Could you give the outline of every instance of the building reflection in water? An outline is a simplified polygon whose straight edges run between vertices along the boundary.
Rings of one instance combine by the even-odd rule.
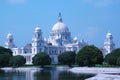
[[[59,68],[45,68],[41,70],[40,68],[40,70],[36,69],[20,70],[16,70],[6,71],[7,70],[3,71],[0,71],[0,80],[83,80],[89,77],[94,76],[92,75],[78,74],[70,73],[72,72],[67,71],[67,69]]]

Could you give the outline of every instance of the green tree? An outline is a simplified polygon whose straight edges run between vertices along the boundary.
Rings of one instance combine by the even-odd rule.
[[[102,53],[98,48],[93,45],[89,45],[91,46],[86,46],[81,49],[76,56],[76,63],[80,66],[94,66],[96,64],[102,64],[103,62],[103,57]]]
[[[48,54],[47,54],[43,52],[36,54],[32,59],[33,66],[34,65],[42,65],[40,66],[44,67],[44,65],[50,65],[51,63],[51,59]]]
[[[120,57],[118,57],[117,60],[117,65],[119,65],[120,67]]]
[[[0,54],[9,54],[11,57],[13,52],[9,49],[5,48],[1,46],[0,47]]]
[[[10,58],[12,57],[12,51],[11,50],[0,46],[0,67],[8,67],[9,65]]]
[[[22,66],[26,63],[26,59],[22,56],[20,55],[16,55],[18,56],[13,56],[10,60],[10,65],[14,67],[18,67]]]
[[[105,62],[111,65],[118,65],[120,58],[119,60],[120,54],[120,48],[118,48],[114,50],[110,53],[105,56]]]
[[[71,51],[66,51],[68,52],[64,52],[58,56],[58,60],[60,64],[68,64],[66,65],[70,66],[75,63],[75,59],[76,53]]]

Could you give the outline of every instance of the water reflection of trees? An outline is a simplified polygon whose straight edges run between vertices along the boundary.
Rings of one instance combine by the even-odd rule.
[[[5,72],[2,70],[0,70],[0,76],[3,76]]]
[[[66,70],[62,70],[62,71],[55,68],[43,68],[45,69],[38,71],[40,70],[35,71],[33,70],[23,71],[25,72],[19,71],[8,71],[8,72],[0,70],[0,80],[85,80],[85,79],[90,77],[95,75],[91,75],[85,74],[87,75],[83,74],[75,74]]]
[[[5,72],[4,70],[0,70],[0,80],[17,80],[19,77],[19,80],[24,80],[25,78],[25,72],[21,72],[17,71],[18,72],[14,71],[9,71]]]
[[[62,72],[60,72],[59,75],[59,80],[85,80],[85,79],[90,77],[94,75],[82,74],[75,74],[70,72],[64,71]]]
[[[34,75],[34,80],[85,80],[85,79],[93,76],[95,75],[87,74],[75,74],[71,72],[65,71],[59,71],[55,69],[49,69],[45,70],[42,70],[38,72],[35,72]]]
[[[34,80],[51,80],[51,75],[50,71],[46,71],[42,70],[40,72],[36,72],[34,75]]]

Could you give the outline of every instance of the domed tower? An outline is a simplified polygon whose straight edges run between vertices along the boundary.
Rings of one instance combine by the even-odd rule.
[[[111,33],[107,33],[105,42],[104,43],[105,54],[103,55],[106,55],[111,52],[111,51],[115,49],[115,44],[113,40],[113,37]]]
[[[50,34],[50,37],[48,41],[50,41],[48,42],[53,44],[51,45],[62,45],[67,44],[71,42],[71,33],[69,31],[68,27],[64,24],[62,20],[61,13],[59,13],[58,22],[55,24],[54,25]]]
[[[34,34],[34,36],[32,40],[32,54],[36,54],[40,52],[44,52],[44,40],[42,36],[42,31],[38,25],[35,29]]]
[[[73,41],[74,43],[78,43],[79,42],[77,37],[74,37]]]
[[[14,43],[14,39],[12,34],[10,32],[7,36],[7,41],[5,43],[5,47],[11,49],[16,47]]]

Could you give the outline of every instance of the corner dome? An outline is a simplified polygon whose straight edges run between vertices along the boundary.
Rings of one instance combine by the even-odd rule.
[[[73,40],[76,41],[79,39],[76,37],[75,36]]]
[[[12,38],[14,36],[10,33],[8,33],[7,38]]]
[[[112,38],[112,34],[109,32],[108,34],[107,32],[106,38]]]
[[[59,14],[59,19],[57,23],[55,24],[54,25],[52,29],[53,32],[60,32],[58,31],[63,32],[68,32],[69,30],[67,26],[62,22],[62,18],[60,12]]]
[[[109,33],[107,33],[107,36],[111,36],[112,35],[109,31]]]
[[[35,28],[35,32],[40,32],[41,30],[40,26],[38,26]]]

